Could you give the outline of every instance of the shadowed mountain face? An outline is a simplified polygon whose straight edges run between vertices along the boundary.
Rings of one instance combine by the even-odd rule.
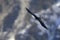
[[[5,31],[9,30],[13,28],[13,24],[19,13],[20,8],[18,4],[14,6],[11,13],[10,13],[5,17],[4,21],[3,25],[4,23],[3,27],[4,25],[3,30],[4,31]]]
[[[4,0],[6,5],[9,5],[9,0]]]
[[[42,31],[40,30],[35,26],[37,25],[33,25],[28,31],[29,32],[27,33],[35,38],[35,40],[40,40],[41,38],[39,37],[41,37],[38,33]]]
[[[0,14],[2,11],[2,5],[0,5]]]
[[[50,7],[48,6],[50,6],[55,3],[59,0],[31,0],[30,6],[30,10],[32,10],[34,12],[38,12],[42,9],[46,9]],[[51,4],[51,5],[50,5],[50,4]]]

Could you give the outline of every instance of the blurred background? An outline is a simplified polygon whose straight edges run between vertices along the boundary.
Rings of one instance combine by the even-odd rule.
[[[60,0],[0,0],[0,40],[60,40]],[[46,26],[47,26],[48,30],[43,27],[39,22],[39,21],[36,20],[33,15],[30,14],[26,9],[27,8],[33,13],[37,16],[41,18],[42,18],[42,20]]]

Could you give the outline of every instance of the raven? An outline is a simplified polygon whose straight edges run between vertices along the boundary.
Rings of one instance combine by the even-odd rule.
[[[48,29],[41,19],[41,18],[38,17],[27,8],[26,9],[30,14],[34,16],[36,20],[38,20],[43,27],[47,29]]]

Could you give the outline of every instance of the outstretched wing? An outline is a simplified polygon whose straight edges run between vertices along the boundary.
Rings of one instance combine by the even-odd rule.
[[[26,9],[30,14],[34,16],[36,20],[38,20],[43,27],[47,29],[46,25],[45,25],[41,19],[41,18],[38,17],[28,9],[26,7]]]

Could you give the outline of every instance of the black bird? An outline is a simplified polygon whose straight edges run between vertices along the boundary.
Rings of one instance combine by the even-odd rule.
[[[28,9],[26,7],[26,9],[30,14],[34,16],[36,20],[38,20],[43,27],[47,29],[46,25],[45,25],[41,19],[41,18],[38,17]]]

